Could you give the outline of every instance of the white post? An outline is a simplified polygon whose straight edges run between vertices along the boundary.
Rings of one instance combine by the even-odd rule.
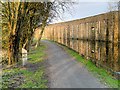
[[[27,50],[23,48],[22,49],[22,63],[24,67],[27,63]]]

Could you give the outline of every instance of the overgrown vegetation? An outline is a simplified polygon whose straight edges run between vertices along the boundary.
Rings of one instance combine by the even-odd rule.
[[[38,33],[39,35],[38,41],[36,43],[36,47],[40,45],[40,41],[44,30],[47,24],[53,20],[53,18],[58,17],[60,13],[65,11],[68,6],[69,3],[68,2],[64,2],[64,0],[63,1],[53,0],[53,2],[45,1],[44,0],[40,2],[28,2],[28,0],[23,0],[23,2],[19,1],[21,0],[15,1],[10,2],[10,0],[6,1],[2,0],[1,2],[0,0],[0,6],[1,4],[2,8],[0,11],[2,17],[2,21],[0,24],[2,27],[2,49],[4,49],[7,53],[6,52],[7,58],[7,63],[5,59],[5,61],[8,65],[12,65],[17,63],[18,62],[19,62],[21,56],[22,48],[26,49],[29,52],[30,47],[33,40],[33,35],[36,28],[40,27],[41,29],[42,30]]]
[[[93,73],[94,76],[99,78],[101,82],[105,84],[109,87],[114,88],[118,88],[118,84],[119,84],[117,79],[115,78],[107,72],[104,68],[95,66],[96,65],[92,63],[91,60],[86,60],[76,52],[71,49],[67,48],[69,47],[63,46],[62,46],[71,56],[75,57],[75,59],[79,62],[80,62],[84,65],[85,65],[88,70]]]
[[[45,64],[44,57],[45,53],[43,52],[45,48],[45,46],[43,45],[40,46],[35,49],[32,49],[30,52],[30,53],[28,57],[29,59],[27,65],[25,66],[24,67],[19,65],[13,66],[9,68],[3,70],[2,79],[2,88],[11,88],[9,87],[14,88],[47,88],[47,80],[45,78],[45,73],[44,69],[45,71],[44,62]]]

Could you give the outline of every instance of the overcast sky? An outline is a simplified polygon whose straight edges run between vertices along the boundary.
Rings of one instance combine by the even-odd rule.
[[[75,3],[72,7],[72,8],[69,9],[69,11],[61,14],[62,18],[63,19],[54,20],[53,23],[57,23],[62,22],[73,20],[83,18],[96,15],[99,14],[104,13],[109,11],[108,7],[108,3],[110,3],[110,2],[107,2],[112,0],[104,0],[104,3],[103,0],[100,1],[102,2],[96,2],[93,0],[91,0],[92,1],[94,2],[88,2],[86,1],[90,1],[90,0],[85,0],[84,1],[84,2],[80,0],[79,1],[79,3],[78,0],[76,5]],[[113,3],[112,1],[111,4],[112,3]]]

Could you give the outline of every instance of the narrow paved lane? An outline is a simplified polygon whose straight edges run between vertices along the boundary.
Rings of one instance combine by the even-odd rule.
[[[59,46],[56,44],[49,41],[47,41],[43,40],[42,42],[47,45],[47,51],[46,49],[47,59],[49,61],[47,61],[49,65],[48,70],[48,72],[50,80],[50,88],[102,88],[106,87],[104,85],[100,83],[100,81],[96,78],[89,72],[88,71],[83,65],[75,60],[68,54]]]

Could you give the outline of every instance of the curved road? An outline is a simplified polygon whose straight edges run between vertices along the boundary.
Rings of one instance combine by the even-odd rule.
[[[47,47],[46,53],[47,55],[47,63],[49,64],[48,69],[48,73],[50,85],[50,88],[105,88],[106,86],[100,83],[100,81],[91,74],[82,64],[78,62],[67,53],[64,50],[64,49],[59,46],[58,45],[54,43],[49,41],[44,40],[42,41]]]

